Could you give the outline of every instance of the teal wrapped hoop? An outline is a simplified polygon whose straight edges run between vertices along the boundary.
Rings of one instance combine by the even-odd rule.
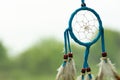
[[[93,44],[99,39],[101,35],[103,30],[102,23],[102,22],[97,12],[90,8],[86,7],[82,7],[73,12],[70,18],[69,23],[69,28],[68,28],[71,36],[73,40],[79,44],[87,47],[87,46],[91,46]],[[93,41],[86,43],[84,43],[77,39],[77,38],[74,34],[72,28],[72,22],[74,17],[77,13],[78,12],[83,10],[87,10],[93,13],[96,17],[99,23],[99,32],[97,36]]]

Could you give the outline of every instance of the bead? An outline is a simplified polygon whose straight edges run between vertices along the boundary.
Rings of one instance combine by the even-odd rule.
[[[91,69],[89,68],[85,69],[88,71],[86,72],[91,72]]]
[[[105,52],[103,52],[102,55],[102,57],[107,57],[107,53]]]
[[[66,53],[63,58],[66,59],[68,59],[68,55]]]
[[[69,54],[68,52],[68,55],[71,59],[73,56],[72,52],[71,51]]]
[[[85,69],[84,67],[81,71],[81,73],[83,73],[84,75],[85,71]]]

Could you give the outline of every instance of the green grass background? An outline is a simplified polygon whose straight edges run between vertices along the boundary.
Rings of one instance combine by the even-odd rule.
[[[55,80],[55,77],[57,73],[57,68],[62,64],[63,60],[62,58],[64,53],[63,50],[64,46],[63,41],[59,40],[55,38],[46,38],[41,40],[40,40],[35,44],[27,49],[28,50],[24,51],[19,55],[11,58],[7,53],[7,49],[3,44],[1,40],[0,45],[0,80]],[[116,68],[119,74],[120,71],[120,57],[119,59],[120,53],[120,33],[118,32],[113,31],[109,30],[105,30],[105,37],[106,49],[109,57],[115,65]],[[91,47],[89,58],[89,63],[91,67],[93,75],[97,75],[98,69],[98,63],[100,62],[101,52],[101,48],[100,39],[96,44]],[[77,75],[81,74],[80,73],[81,67],[82,69],[83,59],[84,47],[82,47],[77,44],[72,40],[72,50],[74,54],[74,58],[75,60],[77,71]]]

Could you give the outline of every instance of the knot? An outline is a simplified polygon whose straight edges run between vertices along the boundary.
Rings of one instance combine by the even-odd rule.
[[[84,7],[87,5],[84,3],[82,3],[81,6]]]

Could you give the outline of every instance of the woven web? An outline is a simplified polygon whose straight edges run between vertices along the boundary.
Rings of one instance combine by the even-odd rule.
[[[99,25],[98,21],[96,17],[92,12],[85,10],[83,11],[79,11],[74,17],[72,23],[72,27],[74,35],[78,38],[77,39],[81,41],[81,42],[85,42],[84,43],[93,41],[97,36],[99,31]]]

